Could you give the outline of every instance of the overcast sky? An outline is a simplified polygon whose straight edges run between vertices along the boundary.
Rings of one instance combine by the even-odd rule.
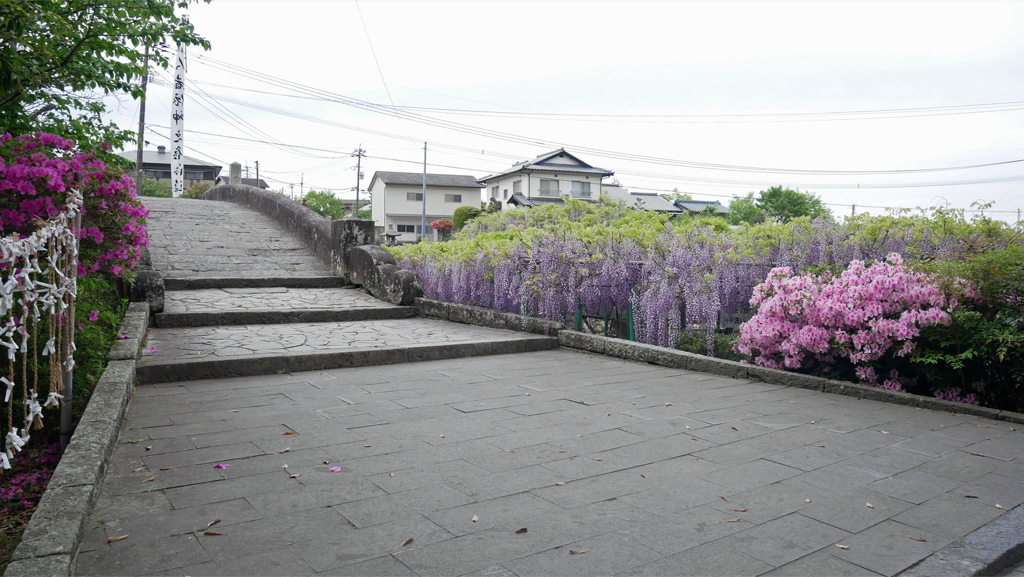
[[[260,175],[276,189],[328,189],[349,198],[356,179],[352,151],[363,145],[364,190],[376,170],[421,172],[424,141],[428,142],[428,171],[483,176],[561,146],[591,164],[614,171],[621,184],[635,191],[685,191],[698,199],[723,200],[780,183],[816,193],[839,215],[891,206],[930,206],[944,202],[967,209],[975,201],[994,202],[995,215],[1012,222],[1024,204],[1024,161],[1024,136],[1024,3],[553,2],[333,2],[216,0],[188,8],[195,28],[213,44],[210,52],[190,51],[186,103],[186,155],[222,163],[260,164]],[[170,87],[151,84],[147,109],[151,147],[168,142]],[[138,102],[124,101],[111,107],[111,117],[127,128],[137,124]],[[992,163],[1007,164],[979,168],[921,171]]]

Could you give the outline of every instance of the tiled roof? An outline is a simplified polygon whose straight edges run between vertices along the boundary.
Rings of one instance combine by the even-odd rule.
[[[169,151],[164,152],[143,150],[143,164],[166,164],[169,168],[173,154]],[[189,156],[183,155],[183,164],[189,166],[200,166],[221,169],[222,166],[203,161]],[[133,163],[137,160],[137,151],[126,151],[117,154]]]
[[[525,170],[556,170],[561,172],[581,174],[598,174],[604,176],[612,176],[614,172],[587,164],[562,148],[538,156],[534,159],[518,162],[508,169],[485,177],[480,181],[485,182],[503,176]],[[547,161],[560,155],[565,155],[575,159],[582,164],[577,165],[548,162]]]
[[[628,207],[662,212],[677,213],[683,212],[680,208],[656,194],[652,193],[632,193],[620,186],[602,186],[601,191],[602,195],[606,195],[613,200],[625,202]]]
[[[676,199],[675,205],[688,212],[700,212],[705,210],[710,207],[714,208],[715,211],[719,213],[726,213],[730,212],[729,209],[718,201],[677,200]]]
[[[426,176],[426,186],[431,187],[464,188],[480,189],[484,187],[475,177],[467,175],[428,174]],[[387,185],[398,185],[423,186],[423,173],[398,172],[376,171],[373,178],[378,178]]]

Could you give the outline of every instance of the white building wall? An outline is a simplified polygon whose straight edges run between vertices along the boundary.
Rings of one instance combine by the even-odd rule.
[[[373,197],[374,209],[373,213],[375,225],[383,227],[385,232],[396,231],[399,224],[420,226],[422,217],[423,205],[421,200],[408,200],[408,194],[422,194],[422,186],[402,185],[385,186],[378,178],[371,186]],[[433,240],[437,238],[429,224],[435,220],[442,219],[452,220],[456,209],[462,206],[471,206],[479,208],[480,191],[472,188],[445,188],[428,186],[426,190],[426,232],[428,237]],[[398,241],[414,241],[417,233],[404,233],[398,237]],[[461,202],[445,202],[445,194],[461,195]]]

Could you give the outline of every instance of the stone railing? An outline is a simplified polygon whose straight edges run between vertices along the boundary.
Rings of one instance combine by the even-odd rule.
[[[267,216],[282,226],[306,244],[331,270],[334,275],[349,279],[349,253],[357,246],[374,244],[375,235],[373,221],[353,218],[334,220],[326,219],[312,210],[283,195],[246,185],[219,185],[203,194],[201,199],[228,201],[242,204]]]

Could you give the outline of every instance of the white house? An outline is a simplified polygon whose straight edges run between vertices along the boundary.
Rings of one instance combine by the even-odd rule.
[[[422,234],[421,223],[423,208],[423,173],[416,173],[376,171],[368,188],[372,201],[372,213],[376,227],[382,227],[385,233],[396,233],[398,241],[415,241],[418,235]],[[439,219],[453,219],[454,211],[461,206],[471,206],[479,208],[481,185],[474,176],[460,175],[426,174],[426,210],[427,238],[437,240],[437,233],[430,227],[430,223]]]
[[[485,177],[481,181],[486,187],[486,194],[488,198],[500,200],[504,206],[534,206],[546,203],[561,203],[564,196],[580,199],[595,200],[601,195],[602,179],[614,175],[612,171],[592,166],[569,153],[563,148],[539,156],[534,159],[518,162],[505,171]]]

